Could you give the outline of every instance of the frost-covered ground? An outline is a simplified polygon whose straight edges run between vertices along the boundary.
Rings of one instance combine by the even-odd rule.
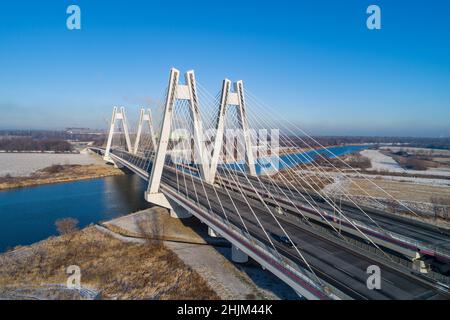
[[[58,154],[36,153],[0,153],[0,177],[9,174],[13,176],[26,176],[36,171],[55,164],[78,164],[82,165],[93,164],[100,164],[104,163],[100,157],[86,153],[74,154]]]
[[[368,170],[382,171],[395,172],[413,174],[429,175],[442,176],[446,176],[450,177],[450,170],[443,168],[436,168],[428,169],[424,171],[416,170],[406,170],[401,167],[393,158],[383,154],[377,150],[362,150],[360,154],[370,159],[372,167]]]
[[[387,156],[383,154],[377,150],[362,150],[360,154],[370,159],[372,167],[368,170],[374,170],[394,172],[406,172],[392,157]]]
[[[390,150],[394,152],[400,151],[404,151],[417,154],[425,154],[434,155],[438,154],[445,155],[450,155],[450,150],[442,149],[434,149],[424,148],[408,147],[404,146],[400,147],[396,146],[381,146],[380,149]]]
[[[374,182],[382,180],[392,181],[405,182],[424,185],[437,186],[443,186],[450,187],[450,179],[428,178],[421,178],[402,176],[375,175],[347,172],[344,173],[340,172],[321,172],[310,170],[302,170],[297,172],[301,175],[308,174],[320,176],[324,176],[328,177],[334,181],[333,183],[326,186],[323,190],[329,192],[338,188],[345,182],[351,178],[360,178],[369,180],[373,180]]]

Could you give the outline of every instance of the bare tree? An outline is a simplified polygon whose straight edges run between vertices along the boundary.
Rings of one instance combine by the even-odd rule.
[[[59,234],[62,235],[71,234],[78,230],[77,226],[79,222],[77,219],[73,218],[62,218],[64,219],[60,219],[56,220],[55,225]]]
[[[439,217],[445,220],[449,219],[450,217],[450,199],[445,198],[441,197],[432,197],[430,200],[433,206],[433,211],[435,219]]]

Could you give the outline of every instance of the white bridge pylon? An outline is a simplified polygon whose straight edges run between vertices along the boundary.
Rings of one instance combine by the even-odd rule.
[[[249,128],[246,110],[243,81],[241,80],[234,83],[234,92],[231,91],[231,82],[228,78],[223,81],[221,95],[220,106],[216,124],[216,136],[214,142],[213,154],[212,154],[210,167],[209,178],[206,182],[213,184],[214,182],[217,170],[219,158],[222,150],[223,144],[224,130],[226,114],[229,108],[233,106],[237,108],[238,123],[243,133],[245,151],[245,161],[248,174],[252,176],[256,176],[255,160],[253,152],[250,128]]]
[[[144,108],[141,108],[137,132],[133,151],[133,154],[137,154],[138,149],[140,140],[141,139],[142,131],[145,122],[148,126],[153,148],[156,148],[156,140],[154,132],[153,121],[150,109],[145,110]]]
[[[128,152],[132,152],[131,140],[130,139],[127,120],[124,107],[119,107],[121,108],[114,107],[112,116],[108,138],[104,156],[104,161],[111,161],[110,154],[111,146],[115,128],[117,122],[121,122],[125,137]]]
[[[160,182],[166,156],[170,136],[172,120],[175,104],[179,100],[185,100],[189,101],[188,105],[193,124],[194,142],[194,151],[199,162],[198,164],[201,178],[208,181],[209,171],[208,160],[205,151],[204,133],[199,109],[196,84],[194,71],[188,71],[185,75],[185,84],[179,84],[180,72],[173,67],[170,71],[169,83],[166,96],[165,106],[158,146],[153,164],[148,187],[145,197],[147,201],[173,210],[170,204],[163,194],[159,192]]]
[[[111,144],[115,126],[117,121],[121,121],[125,135],[128,152],[137,154],[144,124],[148,124],[153,145],[156,152],[153,163],[148,186],[145,196],[147,201],[160,206],[172,209],[171,205],[163,194],[159,192],[160,183],[169,144],[173,114],[177,101],[188,101],[187,105],[192,119],[194,152],[201,179],[210,184],[214,184],[219,162],[223,160],[221,156],[225,131],[225,121],[229,108],[237,107],[237,115],[238,125],[243,133],[243,140],[246,170],[249,175],[256,176],[255,157],[253,152],[251,134],[247,117],[243,80],[233,83],[228,79],[224,79],[222,84],[219,109],[216,120],[215,129],[215,135],[212,152],[207,148],[200,113],[195,74],[192,70],[185,73],[185,84],[180,83],[180,71],[172,67],[170,74],[158,144],[154,132],[151,110],[141,109],[135,142],[133,147],[131,146],[127,122],[124,109],[114,107],[110,130],[104,158],[111,162],[110,156]]]

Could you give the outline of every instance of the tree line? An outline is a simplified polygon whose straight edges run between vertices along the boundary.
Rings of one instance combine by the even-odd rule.
[[[362,144],[366,143],[383,144],[389,143],[400,144],[410,147],[414,147],[434,149],[450,149],[450,138],[430,138],[408,137],[380,137],[358,136],[316,136],[311,138],[307,137],[289,136],[289,140],[299,147],[320,147],[320,145],[327,146],[331,146],[349,144]]]
[[[28,151],[43,152],[47,151],[58,152],[69,152],[73,151],[72,145],[66,141],[58,139],[34,139],[30,137],[16,137],[14,138],[4,138],[0,139],[0,150],[8,152],[21,152]]]

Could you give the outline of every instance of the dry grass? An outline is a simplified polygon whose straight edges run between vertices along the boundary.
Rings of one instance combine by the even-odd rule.
[[[301,173],[300,175],[295,171],[300,170],[301,167],[296,167],[294,168],[289,168],[281,170],[270,178],[276,180],[277,180],[283,183],[287,183],[287,181],[291,184],[297,187],[301,187],[302,189],[315,190],[322,190],[326,186],[332,183],[334,181],[328,177],[317,174],[309,173]]]
[[[323,169],[330,168],[334,168],[349,169],[350,166],[353,169],[360,169],[364,170],[371,167],[371,162],[369,158],[358,153],[351,153],[349,154],[343,155],[337,158],[330,158],[325,156],[323,157],[317,157],[312,164],[308,164],[305,166],[310,168],[316,166],[322,167]]]
[[[89,227],[80,231],[58,237],[54,237],[29,247],[4,254],[0,256],[0,288],[28,286],[40,286],[57,283],[65,284],[67,279],[66,268],[70,265],[78,265],[81,269],[81,285],[99,290],[103,299],[218,299],[217,295],[196,272],[185,265],[173,252],[161,245],[128,243],[122,242],[105,235],[93,227]]]
[[[448,165],[450,165],[450,157],[433,157],[432,160],[441,164]]]
[[[123,174],[122,171],[112,166],[100,165],[54,165],[37,171],[30,176],[22,177],[14,177],[8,176],[0,177],[0,190],[7,189],[54,183],[67,182],[78,180],[90,179]]]
[[[446,187],[431,186],[411,183],[377,179],[375,183],[381,188],[390,194],[395,198],[399,200],[415,201],[420,202],[427,202],[432,203],[433,197],[439,196],[445,198],[450,198],[450,188]],[[383,198],[388,196],[384,192],[365,179],[350,179],[355,183],[349,183],[347,189],[348,192],[353,195],[368,195],[361,190],[365,190],[370,196]]]
[[[364,202],[369,206],[373,205],[378,208],[380,204],[376,204],[373,199],[367,197],[367,194],[374,198],[378,199],[379,203],[384,203],[385,206],[384,211],[420,219],[428,223],[441,225],[449,227],[450,221],[450,188],[446,187],[433,186],[379,179],[375,181],[376,185],[383,189],[381,190],[366,180],[358,179],[351,179],[352,183],[346,185],[347,192]],[[396,199],[399,200],[415,213],[414,214],[399,203],[387,195],[383,190],[389,194]]]

